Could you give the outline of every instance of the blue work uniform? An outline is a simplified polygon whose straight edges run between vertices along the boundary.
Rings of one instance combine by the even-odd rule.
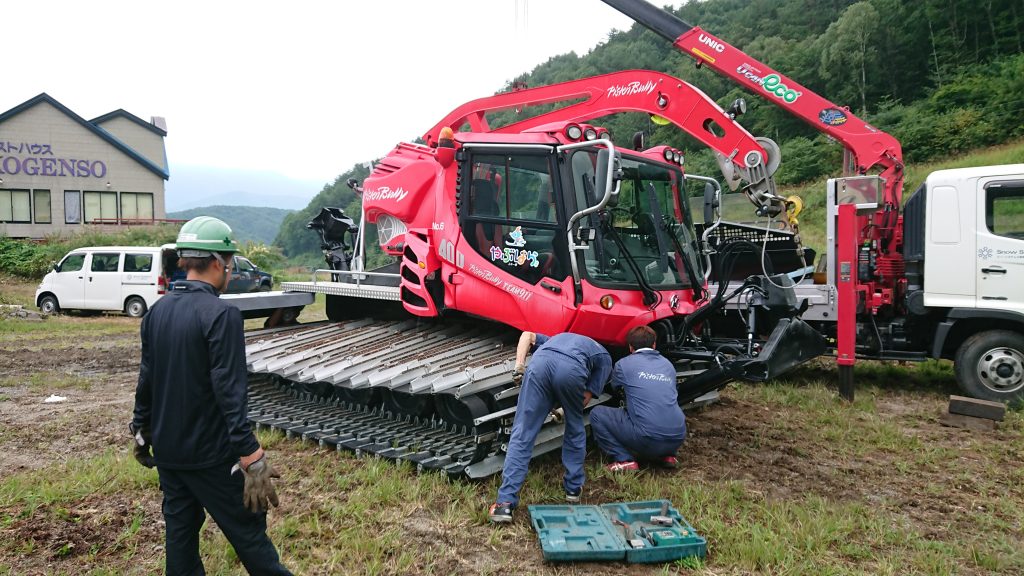
[[[593,408],[590,417],[591,429],[598,447],[616,462],[632,461],[638,458],[660,458],[674,454],[686,437],[685,417],[678,403],[675,367],[655,349],[643,348],[620,360],[612,372],[612,388],[624,388],[626,403],[625,409],[600,406]]]
[[[243,506],[244,477],[230,471],[239,458],[251,454],[260,448],[247,419],[247,379],[242,312],[220,299],[214,287],[202,281],[182,280],[149,310],[141,325],[142,356],[135,398],[133,422],[135,428],[151,430],[153,452],[162,491],[166,536],[166,574],[203,574],[199,548],[199,534],[207,511],[214,518],[250,574],[291,574],[280,564],[278,554],[266,533],[266,513],[252,513]]]
[[[565,472],[563,486],[567,493],[578,493],[585,479],[583,466],[586,449],[586,432],[583,419],[583,395],[588,389],[595,398],[600,395],[611,371],[612,363],[610,355],[600,344],[588,337],[570,333],[561,333],[549,338],[540,334],[536,335],[536,349],[524,374],[512,430],[504,463],[502,481],[496,502],[511,504],[514,508],[519,502],[518,493],[524,483],[536,438],[547,416],[557,403],[564,409],[564,431],[562,457]]]

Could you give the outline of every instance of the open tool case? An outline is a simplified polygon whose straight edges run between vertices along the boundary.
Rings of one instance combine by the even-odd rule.
[[[545,561],[624,561],[632,563],[653,563],[668,562],[690,556],[704,557],[706,553],[706,542],[667,500],[657,500],[629,503],[613,503],[601,505],[532,505],[528,507],[532,524],[539,536]]]

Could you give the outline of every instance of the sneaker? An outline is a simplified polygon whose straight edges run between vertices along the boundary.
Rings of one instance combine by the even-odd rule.
[[[581,500],[581,496],[582,488],[572,491],[566,490],[565,497],[566,501],[570,503],[579,503]]]
[[[489,520],[493,523],[508,523],[512,522],[512,514],[513,510],[511,504],[507,503],[495,503],[490,506],[488,514]]]
[[[673,455],[669,455],[664,457],[660,460],[661,467],[673,469],[677,467],[678,463],[677,457]]]
[[[634,471],[639,469],[639,464],[635,461],[626,461],[622,462],[616,462],[606,465],[605,469],[611,472],[630,471]]]

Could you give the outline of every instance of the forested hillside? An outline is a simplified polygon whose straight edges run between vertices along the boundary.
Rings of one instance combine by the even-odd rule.
[[[674,10],[683,21],[698,25],[837,104],[847,107],[901,141],[906,162],[916,163],[1006,141],[1024,134],[1024,124],[1018,119],[1024,108],[1024,4],[1009,0],[861,0],[710,0],[688,2]],[[750,111],[739,120],[753,134],[771,137],[782,146],[782,165],[775,179],[782,185],[797,184],[840,172],[841,148],[801,121],[707,69],[696,69],[694,61],[645,28],[635,25],[626,31],[611,31],[606,41],[584,56],[573,53],[554,56],[528,73],[511,78],[503,91],[520,82],[535,87],[619,70],[642,68],[663,71],[693,83],[724,107],[740,96],[746,98]],[[290,257],[316,250],[316,236],[300,227],[324,205],[339,206],[358,216],[358,201],[343,184],[348,177],[365,178],[365,168],[355,167],[323,190],[306,209],[287,218],[275,243]],[[623,114],[601,120],[619,145],[628,145],[634,131],[647,130],[652,143],[672,145],[687,150],[687,171],[714,176],[719,174],[711,156],[673,126],[655,126],[645,114]],[[492,124],[510,123],[521,117],[511,112],[491,117]],[[532,115],[538,111],[527,108],[517,114]]]
[[[285,217],[293,211],[279,208],[244,206],[223,206],[217,205],[198,208],[168,213],[168,218],[181,219],[189,219],[199,216],[211,216],[219,218],[227,223],[232,229],[238,241],[242,242],[246,241],[261,242],[269,245],[274,241]]]

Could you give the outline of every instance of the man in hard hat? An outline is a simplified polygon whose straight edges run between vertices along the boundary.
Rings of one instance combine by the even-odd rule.
[[[141,322],[142,353],[131,430],[135,440],[135,457],[142,465],[157,468],[163,497],[163,510],[166,526],[166,571],[167,575],[202,574],[203,568],[199,552],[199,533],[208,511],[228,539],[249,574],[291,574],[280,562],[278,553],[266,533],[266,512],[270,504],[279,505],[272,479],[279,477],[268,461],[247,420],[247,381],[242,316],[240,311],[217,296],[227,288],[231,259],[238,249],[229,226],[213,217],[196,217],[182,226],[177,241],[179,264],[187,273],[187,279],[176,282],[173,289],[155,304]]]
[[[503,468],[502,482],[495,503],[490,506],[488,514],[491,523],[511,523],[513,511],[519,503],[518,494],[525,480],[537,435],[555,404],[560,404],[564,413],[565,432],[563,438],[562,461],[565,468],[563,483],[567,501],[579,503],[585,476],[583,467],[586,450],[586,434],[583,418],[583,410],[593,397],[601,394],[612,367],[611,356],[599,343],[587,337],[570,333],[561,333],[552,337],[525,331],[521,336],[517,349],[514,379],[522,382]],[[527,353],[534,350],[529,366],[525,365]]]
[[[590,413],[591,430],[598,447],[613,461],[605,467],[612,472],[635,470],[639,468],[637,458],[652,460],[668,467],[674,467],[677,462],[675,454],[685,439],[686,433],[685,417],[677,401],[676,371],[672,363],[656,351],[656,334],[649,326],[638,326],[627,332],[626,341],[631,354],[618,361],[612,373],[611,388],[624,390],[626,408],[596,407]]]

